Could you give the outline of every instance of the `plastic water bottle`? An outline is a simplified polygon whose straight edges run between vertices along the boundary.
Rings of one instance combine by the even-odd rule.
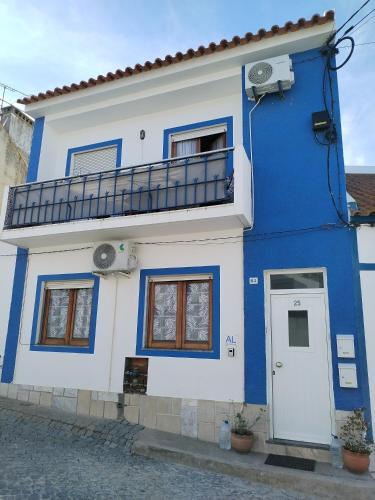
[[[337,436],[333,435],[332,434],[332,438],[330,446],[331,460],[332,466],[336,468],[341,468],[343,467],[342,454],[341,445],[340,441]]]
[[[224,420],[222,425],[220,429],[219,438],[219,447],[224,450],[230,450],[231,448],[231,429],[228,420]]]

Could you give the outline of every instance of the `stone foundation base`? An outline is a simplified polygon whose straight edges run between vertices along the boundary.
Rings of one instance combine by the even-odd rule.
[[[177,434],[210,442],[218,442],[220,428],[224,420],[232,421],[237,412],[242,411],[245,418],[252,423],[262,411],[262,415],[252,428],[255,438],[253,450],[258,452],[282,454],[306,458],[310,458],[320,461],[330,461],[329,452],[325,450],[300,446],[281,445],[269,443],[270,430],[269,414],[267,406],[228,402],[161,397],[135,394],[122,394],[107,392],[38,386],[9,384],[0,384],[0,396],[16,399],[43,406],[52,407],[82,415],[87,415],[111,419],[118,419],[125,418],[128,422],[141,425],[148,428]],[[349,413],[344,411],[336,411],[336,425],[338,433],[344,420]]]

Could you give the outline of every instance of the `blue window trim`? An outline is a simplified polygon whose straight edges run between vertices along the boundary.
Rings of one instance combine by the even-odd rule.
[[[359,263],[359,270],[362,271],[375,271],[375,263]]]
[[[17,247],[17,255],[15,265],[11,303],[10,307],[6,342],[5,346],[3,366],[1,377],[1,383],[11,383],[13,380],[18,342],[20,327],[22,305],[23,301],[25,280],[28,257],[28,251]]]
[[[109,141],[101,142],[87,145],[68,149],[67,155],[65,175],[68,176],[70,175],[71,167],[71,160],[73,154],[82,152],[86,151],[90,151],[107,147],[115,146],[117,147],[116,168],[120,168],[122,159],[122,139],[115,139]]]
[[[99,288],[100,278],[90,273],[76,273],[73,274],[39,275],[37,281],[32,330],[30,345],[30,351],[59,352],[71,353],[90,354],[94,353],[96,326]],[[38,344],[38,326],[40,311],[40,305],[42,298],[42,286],[45,282],[52,281],[78,281],[81,280],[94,280],[91,317],[89,335],[89,344],[87,347],[67,346],[60,346],[44,345]]]
[[[169,150],[169,142],[170,136],[174,134],[196,129],[205,128],[218,125],[226,125],[227,129],[226,147],[233,147],[233,117],[231,116],[224,117],[210,120],[188,124],[172,128],[164,129],[163,144],[163,159],[167,159],[171,156]],[[233,152],[231,151],[228,155],[228,159],[227,166],[226,175],[231,175],[233,171]]]
[[[171,357],[194,358],[220,359],[220,266],[202,266],[200,267],[164,268],[152,269],[143,269],[140,273],[140,281],[138,313],[137,336],[136,354],[142,356],[154,356]],[[149,348],[144,348],[145,312],[147,299],[146,292],[147,279],[150,277],[174,275],[175,276],[198,275],[201,274],[211,274],[213,281],[213,302],[212,319],[212,351],[169,350]]]
[[[33,182],[37,181],[39,164],[43,136],[45,117],[40,117],[35,120],[33,128],[32,144],[31,145],[29,161],[26,182]]]

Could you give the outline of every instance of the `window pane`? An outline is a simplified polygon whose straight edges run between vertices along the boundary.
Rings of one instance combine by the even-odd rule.
[[[48,315],[47,328],[47,338],[64,338],[66,332],[67,318],[69,303],[69,290],[60,290],[56,289],[54,290],[50,290],[50,295]]]
[[[209,334],[209,282],[203,282],[201,283],[188,283],[186,289],[186,324],[185,337],[187,341],[193,341],[208,342]]]
[[[154,287],[154,295],[153,328],[153,339],[157,341],[174,341],[176,338],[176,323],[177,301],[177,284],[165,284],[157,283]]]
[[[292,311],[288,311],[289,335],[289,347],[309,347],[308,317],[308,311],[304,310]]]
[[[202,137],[201,140],[201,146],[200,151],[203,152],[213,151],[219,149],[221,149],[225,147],[225,134],[214,134],[216,135],[211,135]]]
[[[293,289],[316,288],[324,288],[323,273],[298,273],[296,274],[277,274],[271,275],[271,289]]]
[[[75,316],[74,321],[73,338],[83,339],[87,339],[89,336],[90,321],[91,317],[92,295],[92,289],[84,289],[77,289]]]

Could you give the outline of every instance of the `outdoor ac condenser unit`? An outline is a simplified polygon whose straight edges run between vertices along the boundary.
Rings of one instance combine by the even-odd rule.
[[[105,274],[107,273],[120,272],[124,272],[128,273],[136,268],[137,264],[135,245],[128,241],[114,241],[110,242],[104,242],[97,245],[94,249],[92,259],[92,268],[93,272]]]
[[[256,98],[266,93],[281,92],[290,88],[294,82],[294,73],[292,69],[292,62],[288,54],[277,57],[268,59],[247,64],[245,67],[245,89],[248,96],[251,100],[256,100]]]

